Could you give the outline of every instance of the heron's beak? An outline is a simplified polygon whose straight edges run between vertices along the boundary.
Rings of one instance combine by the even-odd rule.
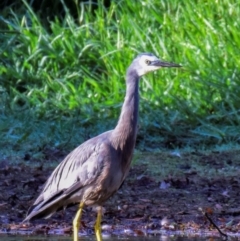
[[[160,60],[154,60],[156,61],[152,61],[151,64],[152,65],[158,67],[183,67],[181,65],[173,63],[167,62]]]

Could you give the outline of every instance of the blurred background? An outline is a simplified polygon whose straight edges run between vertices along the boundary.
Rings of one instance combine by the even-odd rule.
[[[240,104],[240,2],[231,0],[213,1],[176,1],[153,0],[131,1],[100,1],[57,0],[51,1],[3,0],[0,5],[0,153],[3,158],[11,156],[13,161],[31,158],[42,159],[47,151],[53,153],[59,150],[69,151],[87,139],[107,130],[114,128],[118,118],[125,93],[125,77],[126,69],[137,54],[143,52],[151,52],[165,60],[181,64],[183,69],[167,69],[147,75],[140,82],[140,114],[139,131],[136,148],[144,151],[164,149],[192,148],[207,149],[224,146],[230,149],[239,144]]]

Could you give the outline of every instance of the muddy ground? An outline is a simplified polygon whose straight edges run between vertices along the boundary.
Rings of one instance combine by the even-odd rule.
[[[102,224],[103,232],[111,234],[135,235],[156,234],[165,231],[177,231],[199,233],[209,233],[213,235],[220,235],[213,223],[216,224],[222,232],[232,235],[240,235],[240,151],[229,151],[227,152],[216,152],[202,153],[198,152],[184,153],[179,152],[151,153],[136,153],[130,173],[123,186],[106,204]],[[29,208],[40,192],[44,183],[54,168],[47,164],[51,162],[52,154],[46,153],[46,159],[42,161],[31,160],[31,156],[22,158],[22,164],[10,165],[7,159],[0,161],[0,229],[2,233],[9,232],[24,232],[37,234],[52,233],[71,235],[72,229],[71,223],[77,209],[77,205],[64,211],[60,211],[47,220],[38,220],[28,224],[21,224]],[[96,216],[96,211],[86,207],[82,218],[80,232],[84,234],[93,234],[93,228]],[[56,159],[62,159],[62,155],[56,154]],[[207,219],[206,214],[212,219],[212,223]]]

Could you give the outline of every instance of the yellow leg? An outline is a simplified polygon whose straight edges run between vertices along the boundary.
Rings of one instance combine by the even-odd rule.
[[[101,226],[101,221],[102,211],[102,207],[98,207],[97,217],[95,225],[95,232],[97,240],[98,241],[102,241]]]
[[[78,234],[80,223],[80,221],[81,217],[84,204],[85,203],[80,203],[79,208],[73,221],[73,231],[74,239],[72,240],[77,241],[78,241]]]

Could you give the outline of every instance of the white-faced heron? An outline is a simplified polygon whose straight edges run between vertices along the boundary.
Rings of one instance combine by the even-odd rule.
[[[48,179],[41,193],[29,210],[25,221],[49,217],[57,211],[66,207],[79,203],[79,207],[73,222],[74,241],[78,241],[78,233],[82,211],[84,206],[95,205],[99,207],[95,226],[96,237],[98,241],[102,241],[101,230],[101,225],[102,205],[108,199],[117,191],[127,176],[130,166],[136,141],[138,117],[139,97],[138,89],[140,77],[152,71],[160,69],[162,67],[180,67],[180,65],[162,61],[152,54],[148,53],[142,53],[135,58],[127,71],[126,78],[126,93],[120,116],[117,124],[114,129],[101,134],[85,142],[72,151],[56,168]]]

